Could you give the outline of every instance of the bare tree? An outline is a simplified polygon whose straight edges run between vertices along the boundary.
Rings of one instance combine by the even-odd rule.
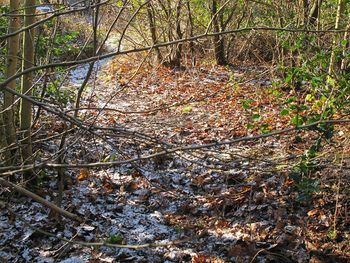
[[[158,43],[158,38],[157,33],[155,11],[153,7],[152,2],[150,2],[150,3],[147,7],[147,14],[149,25],[150,35],[151,33],[152,44],[155,45]],[[157,62],[160,63],[162,62],[163,58],[159,48],[155,48]]]
[[[338,36],[336,34],[333,39],[333,47],[329,64],[328,75],[330,76],[334,76],[336,68],[336,55],[338,46],[337,44],[338,40]],[[342,0],[338,0],[336,17],[335,24],[335,29],[339,29],[340,24],[344,7],[344,1]]]
[[[14,114],[14,96],[8,92],[4,92],[4,111],[3,115],[4,127],[4,135],[3,142],[9,145],[13,145],[16,141],[16,136]],[[6,79],[16,74],[17,70],[18,59],[19,45],[19,36],[18,34],[11,37],[7,40],[7,56],[6,75]],[[17,31],[20,27],[20,18],[17,16],[11,16],[9,23],[9,33]],[[18,0],[10,0],[10,12],[17,13],[20,5]],[[9,88],[14,89],[16,88],[16,80],[12,80],[8,85]],[[7,158],[7,164],[10,164],[10,159]],[[8,152],[7,157],[10,156]]]
[[[231,1],[227,1],[220,6],[220,0],[212,0],[211,12],[212,20],[213,32],[217,33],[225,31],[228,25],[231,21],[233,16],[236,5],[236,1],[234,1],[233,5],[228,8],[225,6]],[[216,63],[219,65],[225,65],[228,63],[226,55],[225,46],[225,39],[223,35],[217,34],[213,37],[214,43],[214,50]],[[227,11],[227,15],[225,17],[225,11]]]
[[[32,158],[31,130],[32,120],[32,104],[29,100],[22,99],[20,103],[20,118],[21,142],[22,146],[21,148],[22,154],[22,158],[24,163],[30,163],[33,161]],[[23,52],[22,71],[26,70],[34,65],[34,39],[35,29],[28,29],[24,31],[23,44]],[[26,0],[24,4],[24,27],[28,27],[35,22],[35,0]],[[32,96],[33,76],[32,72],[27,72],[22,76],[21,83],[21,92],[28,96]],[[28,180],[31,173],[27,172],[25,176]]]

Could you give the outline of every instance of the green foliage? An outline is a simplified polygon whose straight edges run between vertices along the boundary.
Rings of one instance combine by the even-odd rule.
[[[0,16],[0,36],[2,36],[6,34],[8,29],[8,21],[5,16]],[[1,14],[8,13],[9,11],[9,10],[8,6],[0,6],[0,10]]]
[[[112,235],[111,234],[107,240],[107,243],[114,244],[121,244],[124,239],[124,236],[122,234],[118,233],[119,234]]]
[[[260,127],[260,131],[265,134],[270,132],[269,125],[265,123],[263,124],[261,124]]]
[[[79,33],[78,31],[66,32],[60,32],[52,38],[51,34],[44,29],[38,36],[36,46],[36,51],[39,58],[46,56],[49,50],[53,56],[57,58],[72,58],[76,56],[80,51],[78,43],[77,45]],[[54,25],[54,21],[53,20],[46,22],[43,28],[52,28]]]
[[[331,239],[334,240],[337,238],[337,231],[333,229],[330,229],[328,232],[327,236]]]
[[[289,115],[290,112],[289,109],[283,109],[280,113],[281,116],[285,116]]]
[[[310,201],[314,193],[320,192],[320,181],[316,178],[312,178],[311,174],[317,170],[317,164],[315,160],[316,155],[320,149],[323,136],[321,135],[316,141],[301,157],[300,161],[292,170],[289,174],[289,178],[293,180],[295,184],[295,190],[298,194],[298,201],[305,202]]]
[[[102,161],[103,162],[107,162],[116,161],[117,159],[117,155],[114,153],[111,154],[106,156]]]
[[[74,92],[68,89],[62,89],[57,88],[59,87],[60,80],[58,79],[55,80],[47,84],[46,90],[44,96],[49,99],[58,103],[61,105],[65,106],[69,103],[72,103],[74,100],[74,96],[75,98]]]
[[[174,230],[178,233],[180,233],[184,232],[184,226],[178,224],[174,226]]]
[[[252,116],[252,120],[255,121],[259,121],[261,119],[261,115],[256,113],[255,112]]]
[[[6,66],[6,45],[1,44],[0,47],[0,80],[4,78]],[[0,16],[0,36],[2,36],[6,34],[8,29],[8,21],[5,16]],[[3,13],[7,13],[9,10],[7,6],[0,6],[0,11],[3,15]]]
[[[320,191],[320,182],[318,179],[306,178],[300,178],[302,179],[295,181],[297,182],[296,187],[297,192],[299,193],[298,200],[302,202],[306,202],[310,201],[314,193],[316,193]]]
[[[122,8],[124,4],[123,1],[119,0],[117,1],[116,1],[115,5],[120,8],[121,6]]]
[[[199,16],[194,16],[195,21],[196,19],[195,24],[203,25],[201,26],[205,27],[209,23],[211,19],[209,7],[207,6],[206,1],[198,0],[192,0],[194,1],[190,1],[191,7],[192,10],[194,14],[202,14]]]
[[[250,113],[250,118],[251,122],[246,125],[247,130],[248,129],[252,129],[257,128],[263,133],[267,133],[270,132],[269,125],[270,124],[264,123],[260,123],[260,122],[262,118],[261,114],[259,113],[260,111],[259,107],[253,105],[255,101],[256,100],[250,99],[241,99],[240,102],[242,106],[246,111]]]
[[[188,113],[192,111],[193,110],[192,106],[187,106],[183,108],[182,108],[181,112],[184,113]]]
[[[244,99],[240,101],[241,104],[243,108],[247,110],[251,109],[252,105],[252,103],[255,101],[251,99]]]
[[[55,56],[60,56],[68,53],[73,55],[77,55],[79,51],[79,48],[75,45],[79,32],[74,31],[76,32],[70,32],[63,35],[59,35],[54,38],[53,47],[52,51]]]

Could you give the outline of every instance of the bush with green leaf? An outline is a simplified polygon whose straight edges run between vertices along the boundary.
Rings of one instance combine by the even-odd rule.
[[[36,44],[36,48],[37,60],[39,60],[46,57],[49,51],[55,59],[75,59],[77,55],[78,55],[80,51],[79,44],[79,31],[63,31],[60,27],[55,35],[52,34],[51,30],[55,25],[55,20],[51,20],[47,22],[41,27],[43,28],[38,35]]]
[[[0,45],[0,80],[4,78],[5,74],[6,64],[6,47],[5,43],[7,42],[2,42]],[[0,16],[0,36],[6,35],[7,34],[8,26],[8,21],[5,16]],[[0,11],[2,14],[10,12],[7,6],[0,6]]]

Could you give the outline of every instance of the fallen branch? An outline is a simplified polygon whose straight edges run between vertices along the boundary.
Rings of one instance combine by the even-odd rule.
[[[287,134],[296,131],[309,129],[321,124],[339,124],[350,123],[350,119],[333,119],[329,120],[322,120],[318,121],[308,124],[300,126],[288,128],[281,130],[274,131],[269,133],[243,137],[237,138],[205,144],[201,144],[187,145],[169,148],[165,149],[162,151],[146,155],[143,155],[123,160],[104,162],[69,164],[62,164],[43,162],[31,165],[27,165],[7,167],[0,167],[0,171],[7,171],[0,174],[0,176],[10,176],[16,173],[22,172],[33,169],[38,168],[43,168],[47,167],[54,168],[66,168],[70,169],[89,168],[95,168],[119,166],[122,165],[136,162],[143,161],[162,156],[183,151],[192,151],[202,149],[217,147],[226,145],[230,145],[242,142],[254,141],[284,134]],[[119,131],[119,128],[106,128],[93,126],[92,128],[98,128],[102,130]]]
[[[104,241],[94,242],[90,242],[76,241],[57,236],[57,235],[51,233],[36,227],[27,222],[24,218],[8,208],[8,209],[15,217],[19,218],[22,222],[33,230],[44,235],[55,238],[68,243],[79,245],[87,247],[99,247],[101,246],[117,248],[141,249],[144,248],[161,247],[165,247],[175,245],[189,241],[192,238],[187,238],[180,240],[176,240],[168,242],[162,243],[150,243],[135,245],[121,244],[117,244],[109,243]]]
[[[82,223],[84,220],[80,217],[61,208],[50,202],[39,196],[20,186],[10,182],[2,178],[0,178],[0,183],[1,185],[9,187],[22,194],[29,197],[45,206],[58,213],[68,218],[79,222]]]

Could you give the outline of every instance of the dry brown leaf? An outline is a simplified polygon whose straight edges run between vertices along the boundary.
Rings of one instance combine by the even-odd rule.
[[[224,220],[217,220],[214,224],[216,228],[228,228],[230,227],[230,223],[228,221]]]
[[[318,213],[318,209],[315,209],[308,211],[308,213],[307,213],[309,217],[315,217]]]
[[[114,187],[113,184],[107,182],[103,185],[107,193],[112,193],[114,191]]]
[[[217,257],[213,257],[208,255],[196,255],[192,257],[192,263],[225,263],[225,261]]]
[[[116,124],[117,123],[114,117],[109,117],[108,122],[110,124]]]
[[[88,169],[84,168],[80,169],[80,172],[78,177],[77,178],[78,181],[81,182],[87,179],[88,179],[88,178],[90,175],[90,173]]]

